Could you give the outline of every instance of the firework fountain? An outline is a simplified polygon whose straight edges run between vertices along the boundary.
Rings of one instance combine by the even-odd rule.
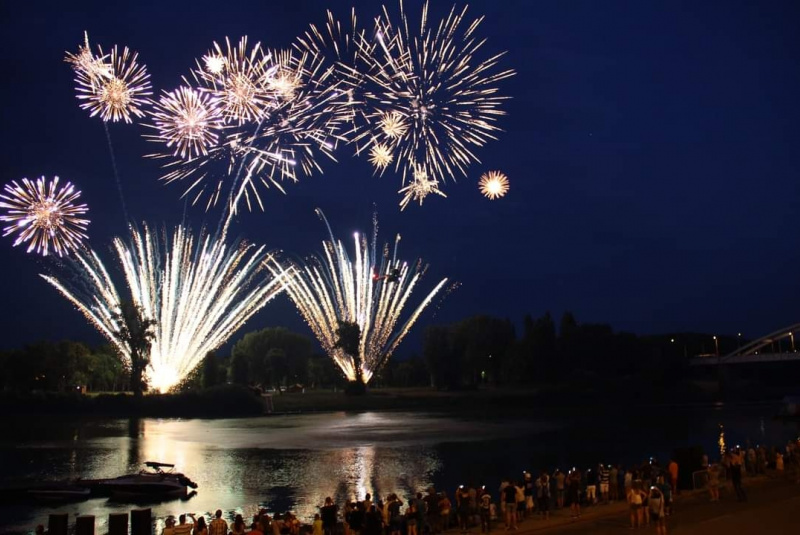
[[[177,384],[195,368],[208,352],[217,349],[246,321],[278,293],[292,270],[288,270],[271,277],[264,267],[271,258],[263,246],[257,247],[239,242],[226,243],[224,238],[217,238],[202,232],[195,238],[187,228],[178,225],[170,237],[165,230],[160,241],[157,233],[145,225],[142,231],[132,228],[129,243],[118,237],[113,240],[114,253],[121,266],[130,294],[130,300],[141,309],[146,319],[155,320],[154,338],[150,349],[148,373],[150,385],[163,393]],[[130,350],[120,336],[115,314],[120,310],[123,300],[98,254],[93,251],[79,251],[67,263],[73,277],[41,275],[81,311],[93,326],[114,345],[123,357],[130,361]]]
[[[354,259],[350,258],[343,243],[335,238],[322,212],[318,208],[317,212],[328,228],[329,240],[323,242],[324,255],[312,258],[310,262],[284,266],[273,260],[269,265],[273,275],[286,279],[286,291],[328,355],[336,362],[348,380],[355,381],[358,375],[353,358],[337,346],[337,330],[342,322],[357,323],[360,329],[359,353],[361,365],[361,375],[365,384],[384,365],[426,308],[447,284],[447,279],[442,279],[423,299],[413,312],[401,323],[403,311],[426,269],[420,261],[411,265],[396,258],[400,236],[396,237],[391,254],[388,244],[384,246],[381,258],[377,260],[377,221],[375,221],[371,245],[365,236],[355,233],[354,238]]]

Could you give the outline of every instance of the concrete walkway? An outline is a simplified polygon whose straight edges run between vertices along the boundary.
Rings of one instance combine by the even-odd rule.
[[[684,535],[743,534],[765,534],[776,535],[800,533],[800,485],[787,480],[768,477],[745,478],[744,485],[749,500],[743,503],[737,502],[729,486],[722,489],[720,502],[711,503],[706,491],[683,492],[675,501],[673,514],[667,519],[667,533]],[[573,521],[567,509],[555,511],[548,520],[538,517],[525,520],[519,526],[518,535],[548,533],[577,535],[586,534],[655,533],[654,526],[630,530],[629,507],[625,502],[584,508],[580,519]],[[493,533],[505,533],[503,523],[497,523]],[[473,528],[471,534],[478,534],[480,530]]]

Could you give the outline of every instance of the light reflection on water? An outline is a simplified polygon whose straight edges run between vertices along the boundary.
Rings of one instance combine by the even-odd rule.
[[[198,493],[186,503],[174,502],[151,505],[159,531],[165,515],[192,512],[209,515],[219,507],[231,518],[237,513],[252,515],[262,506],[273,512],[293,511],[304,519],[311,519],[328,495],[339,503],[370,492],[381,497],[393,492],[404,498],[431,485],[442,464],[435,445],[445,442],[494,439],[524,428],[534,431],[539,427],[530,421],[513,426],[472,421],[415,413],[392,412],[351,414],[341,413],[216,420],[177,420],[159,419],[51,422],[39,429],[29,421],[17,440],[0,440],[0,458],[5,466],[17,467],[0,477],[3,484],[25,481],[108,478],[140,470],[145,460],[172,463],[199,484]],[[107,529],[107,517],[110,512],[126,511],[137,506],[114,503],[102,498],[45,509],[19,505],[9,512],[0,507],[0,529],[27,530],[39,523],[46,523],[46,515],[52,512],[95,515],[98,534]]]
[[[339,502],[370,492],[381,497],[394,492],[403,498],[432,484],[452,492],[459,483],[485,484],[496,489],[500,478],[530,470],[607,462],[640,462],[652,455],[665,460],[676,447],[701,446],[708,452],[718,451],[719,424],[724,424],[726,442],[780,444],[797,433],[797,428],[771,419],[778,407],[767,405],[719,407],[666,405],[618,408],[598,406],[542,412],[532,407],[500,408],[471,407],[480,418],[415,412],[338,413],[213,420],[128,420],[7,417],[0,439],[0,486],[77,478],[107,478],[138,471],[145,461],[171,462],[199,484],[198,494],[185,503],[178,501],[151,505],[159,533],[165,516],[189,512],[209,515],[219,507],[229,520],[238,513],[251,517],[262,506],[273,512],[295,511],[301,518],[309,519],[327,495]],[[137,507],[95,499],[80,503],[54,507],[27,505],[0,505],[0,532],[28,532],[38,523],[46,523],[49,512],[96,515],[97,533],[106,533],[108,514]]]

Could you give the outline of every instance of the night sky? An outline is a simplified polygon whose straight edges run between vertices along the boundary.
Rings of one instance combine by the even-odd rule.
[[[470,3],[471,16],[487,15],[480,32],[488,38],[484,54],[509,51],[501,66],[517,69],[517,76],[499,85],[510,99],[499,140],[476,151],[482,162],[444,187],[448,199],[433,196],[401,213],[398,207],[400,178],[391,172],[375,177],[366,158],[354,158],[350,146],[338,149],[339,163],[322,160],[325,173],[265,194],[266,211],[242,214],[232,227],[235,235],[298,255],[319,251],[326,230],[313,211],[322,207],[340,237],[369,228],[376,202],[384,241],[401,232],[401,257],[411,260],[422,256],[431,266],[424,290],[446,275],[462,283],[435,315],[428,311],[399,355],[418,350],[424,325],[454,321],[480,312],[510,318],[519,325],[523,315],[572,310],[579,322],[600,322],[641,334],[686,331],[741,333],[750,339],[800,320],[800,250],[798,236],[800,127],[800,6],[797,2],[705,1],[539,1],[477,0]],[[102,123],[77,106],[71,69],[63,60],[65,50],[76,51],[87,29],[93,44],[131,46],[148,67],[155,90],[174,89],[212,42],[245,35],[272,48],[285,48],[312,23],[324,24],[327,7],[346,20],[352,3],[339,1],[279,0],[196,2],[3,2],[0,9],[0,59],[2,116],[0,154],[2,183],[45,175],[75,182],[90,208],[90,243],[111,266],[110,239],[126,232]],[[103,341],[77,311],[36,275],[51,264],[0,239],[1,349],[41,340],[68,338],[94,343]],[[134,221],[173,226],[183,218],[182,185],[159,183],[159,163],[142,158],[154,148],[142,136],[144,126],[109,124],[128,209]],[[236,334],[271,325],[305,328],[287,298],[280,296]],[[477,178],[490,168],[506,171],[512,186],[507,197],[491,203],[477,192]],[[188,206],[188,217],[195,229],[204,224],[215,227],[222,211]],[[354,4],[364,26],[379,12],[379,3],[363,0]],[[449,10],[451,2],[435,0],[430,16],[435,21]],[[405,0],[408,12],[418,16],[421,0]]]

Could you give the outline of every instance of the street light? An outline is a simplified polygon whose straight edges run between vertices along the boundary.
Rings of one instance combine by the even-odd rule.
[[[792,352],[796,352],[795,348],[795,344],[794,339],[793,332],[790,331],[789,333],[791,341],[791,350]]]
[[[715,343],[715,348],[716,356],[718,357],[720,356],[719,349],[719,342],[717,336],[713,336],[713,339]]]
[[[740,349],[741,345],[741,341],[742,333],[737,333],[737,349]]]

